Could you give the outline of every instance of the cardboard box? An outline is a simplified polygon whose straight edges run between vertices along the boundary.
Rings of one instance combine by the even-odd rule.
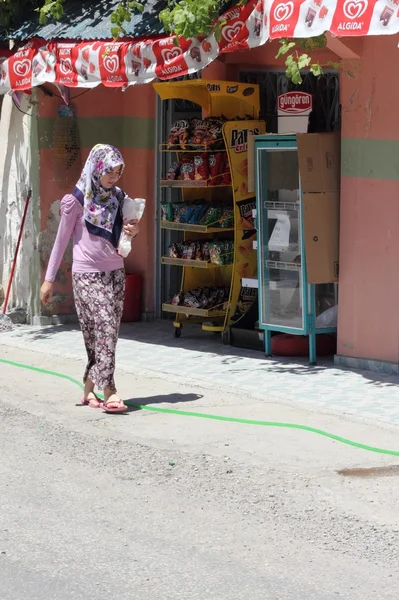
[[[339,192],[340,188],[340,133],[323,133],[321,134],[297,134],[298,158],[301,183],[303,192]]]
[[[298,152],[274,152],[269,159],[268,184],[273,189],[281,189],[292,190],[298,188],[298,169],[299,171],[303,196],[303,216],[305,239],[305,246],[308,281],[313,284],[324,283],[337,283],[339,275],[339,227],[340,199],[340,154],[341,141],[339,133],[299,134],[284,134],[288,135],[296,135]]]
[[[308,282],[312,284],[325,283],[337,283],[339,276],[339,231],[340,197],[339,192],[330,192],[326,193],[303,193],[303,210],[306,262]]]

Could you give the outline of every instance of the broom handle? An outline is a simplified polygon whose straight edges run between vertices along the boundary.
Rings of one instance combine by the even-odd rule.
[[[10,275],[7,288],[5,299],[2,311],[3,314],[6,314],[11,288],[16,266],[17,258],[19,251],[21,241],[25,223],[28,209],[30,200],[33,191],[29,190],[26,200],[21,226],[19,232],[18,239],[13,261]]]

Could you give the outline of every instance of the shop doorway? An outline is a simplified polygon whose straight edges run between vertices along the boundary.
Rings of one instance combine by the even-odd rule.
[[[240,81],[250,84],[258,84],[260,88],[260,118],[266,121],[266,133],[278,133],[277,98],[284,93],[294,91],[301,91],[311,94],[313,99],[313,109],[309,119],[308,133],[340,132],[341,128],[341,112],[339,82],[339,73],[333,70],[325,72],[322,76],[316,77],[310,73],[304,75],[302,84],[298,85],[293,84],[282,71],[246,71],[240,73]],[[338,284],[320,284],[316,286],[316,309],[318,313],[338,304]],[[256,305],[254,312],[258,310]]]

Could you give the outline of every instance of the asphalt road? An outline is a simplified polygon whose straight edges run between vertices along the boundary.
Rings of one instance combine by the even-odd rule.
[[[365,455],[322,439],[310,439],[294,432],[257,433],[225,423],[195,421],[140,411],[114,417],[76,406],[76,389],[67,384],[0,364],[0,600],[277,600],[367,600],[399,598],[399,522],[396,460]],[[163,394],[187,400],[189,387],[138,373],[134,383],[139,393],[153,398]],[[189,389],[204,406],[237,408],[240,398],[224,397],[220,390]],[[371,434],[391,446],[398,437],[395,430],[377,430],[366,424],[345,424],[358,435]],[[58,359],[9,350],[7,357],[59,369]],[[375,468],[380,477],[343,477],[336,472],[343,467]],[[73,361],[63,361],[63,372],[77,373],[81,366]],[[268,406],[284,418],[287,408]],[[307,416],[294,410],[289,417],[303,420]],[[253,410],[258,418],[261,408],[254,401]],[[191,403],[183,408],[197,411],[198,407]],[[339,423],[328,417],[332,428]],[[120,374],[123,387],[128,377]]]

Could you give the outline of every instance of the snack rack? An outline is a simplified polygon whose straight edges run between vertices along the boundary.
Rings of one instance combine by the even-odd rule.
[[[222,202],[227,212],[231,211],[231,219],[225,227],[220,222],[220,215],[212,221],[205,224],[180,222],[165,218],[161,219],[161,229],[184,231],[184,241],[193,240],[202,248],[209,243],[217,245],[216,241],[230,248],[227,257],[213,261],[209,257],[197,259],[167,256],[166,248],[161,260],[163,264],[183,267],[181,289],[176,291],[176,298],[181,294],[181,303],[166,302],[162,307],[163,311],[174,314],[174,335],[179,338],[185,322],[201,324],[203,330],[222,333],[223,343],[228,343],[230,323],[237,320],[237,308],[240,303],[240,293],[244,278],[256,277],[257,267],[257,257],[252,242],[256,238],[255,225],[244,220],[242,210],[248,202],[248,206],[255,208],[255,192],[248,192],[248,136],[265,133],[265,123],[259,120],[259,86],[239,83],[207,80],[190,80],[154,84],[154,88],[162,100],[186,100],[199,105],[202,109],[204,117],[225,119],[221,129],[221,137],[209,144],[205,143],[192,149],[188,143],[183,149],[178,143],[175,148],[166,142],[160,144],[159,151],[172,153],[179,164],[187,154],[201,155],[203,160],[218,152],[224,155],[224,172],[196,180],[168,179],[164,173],[159,182],[160,187],[180,188],[182,203],[208,203],[211,207]],[[184,298],[190,295],[190,290],[206,289],[219,290],[224,295],[220,302],[207,308],[183,305]]]

